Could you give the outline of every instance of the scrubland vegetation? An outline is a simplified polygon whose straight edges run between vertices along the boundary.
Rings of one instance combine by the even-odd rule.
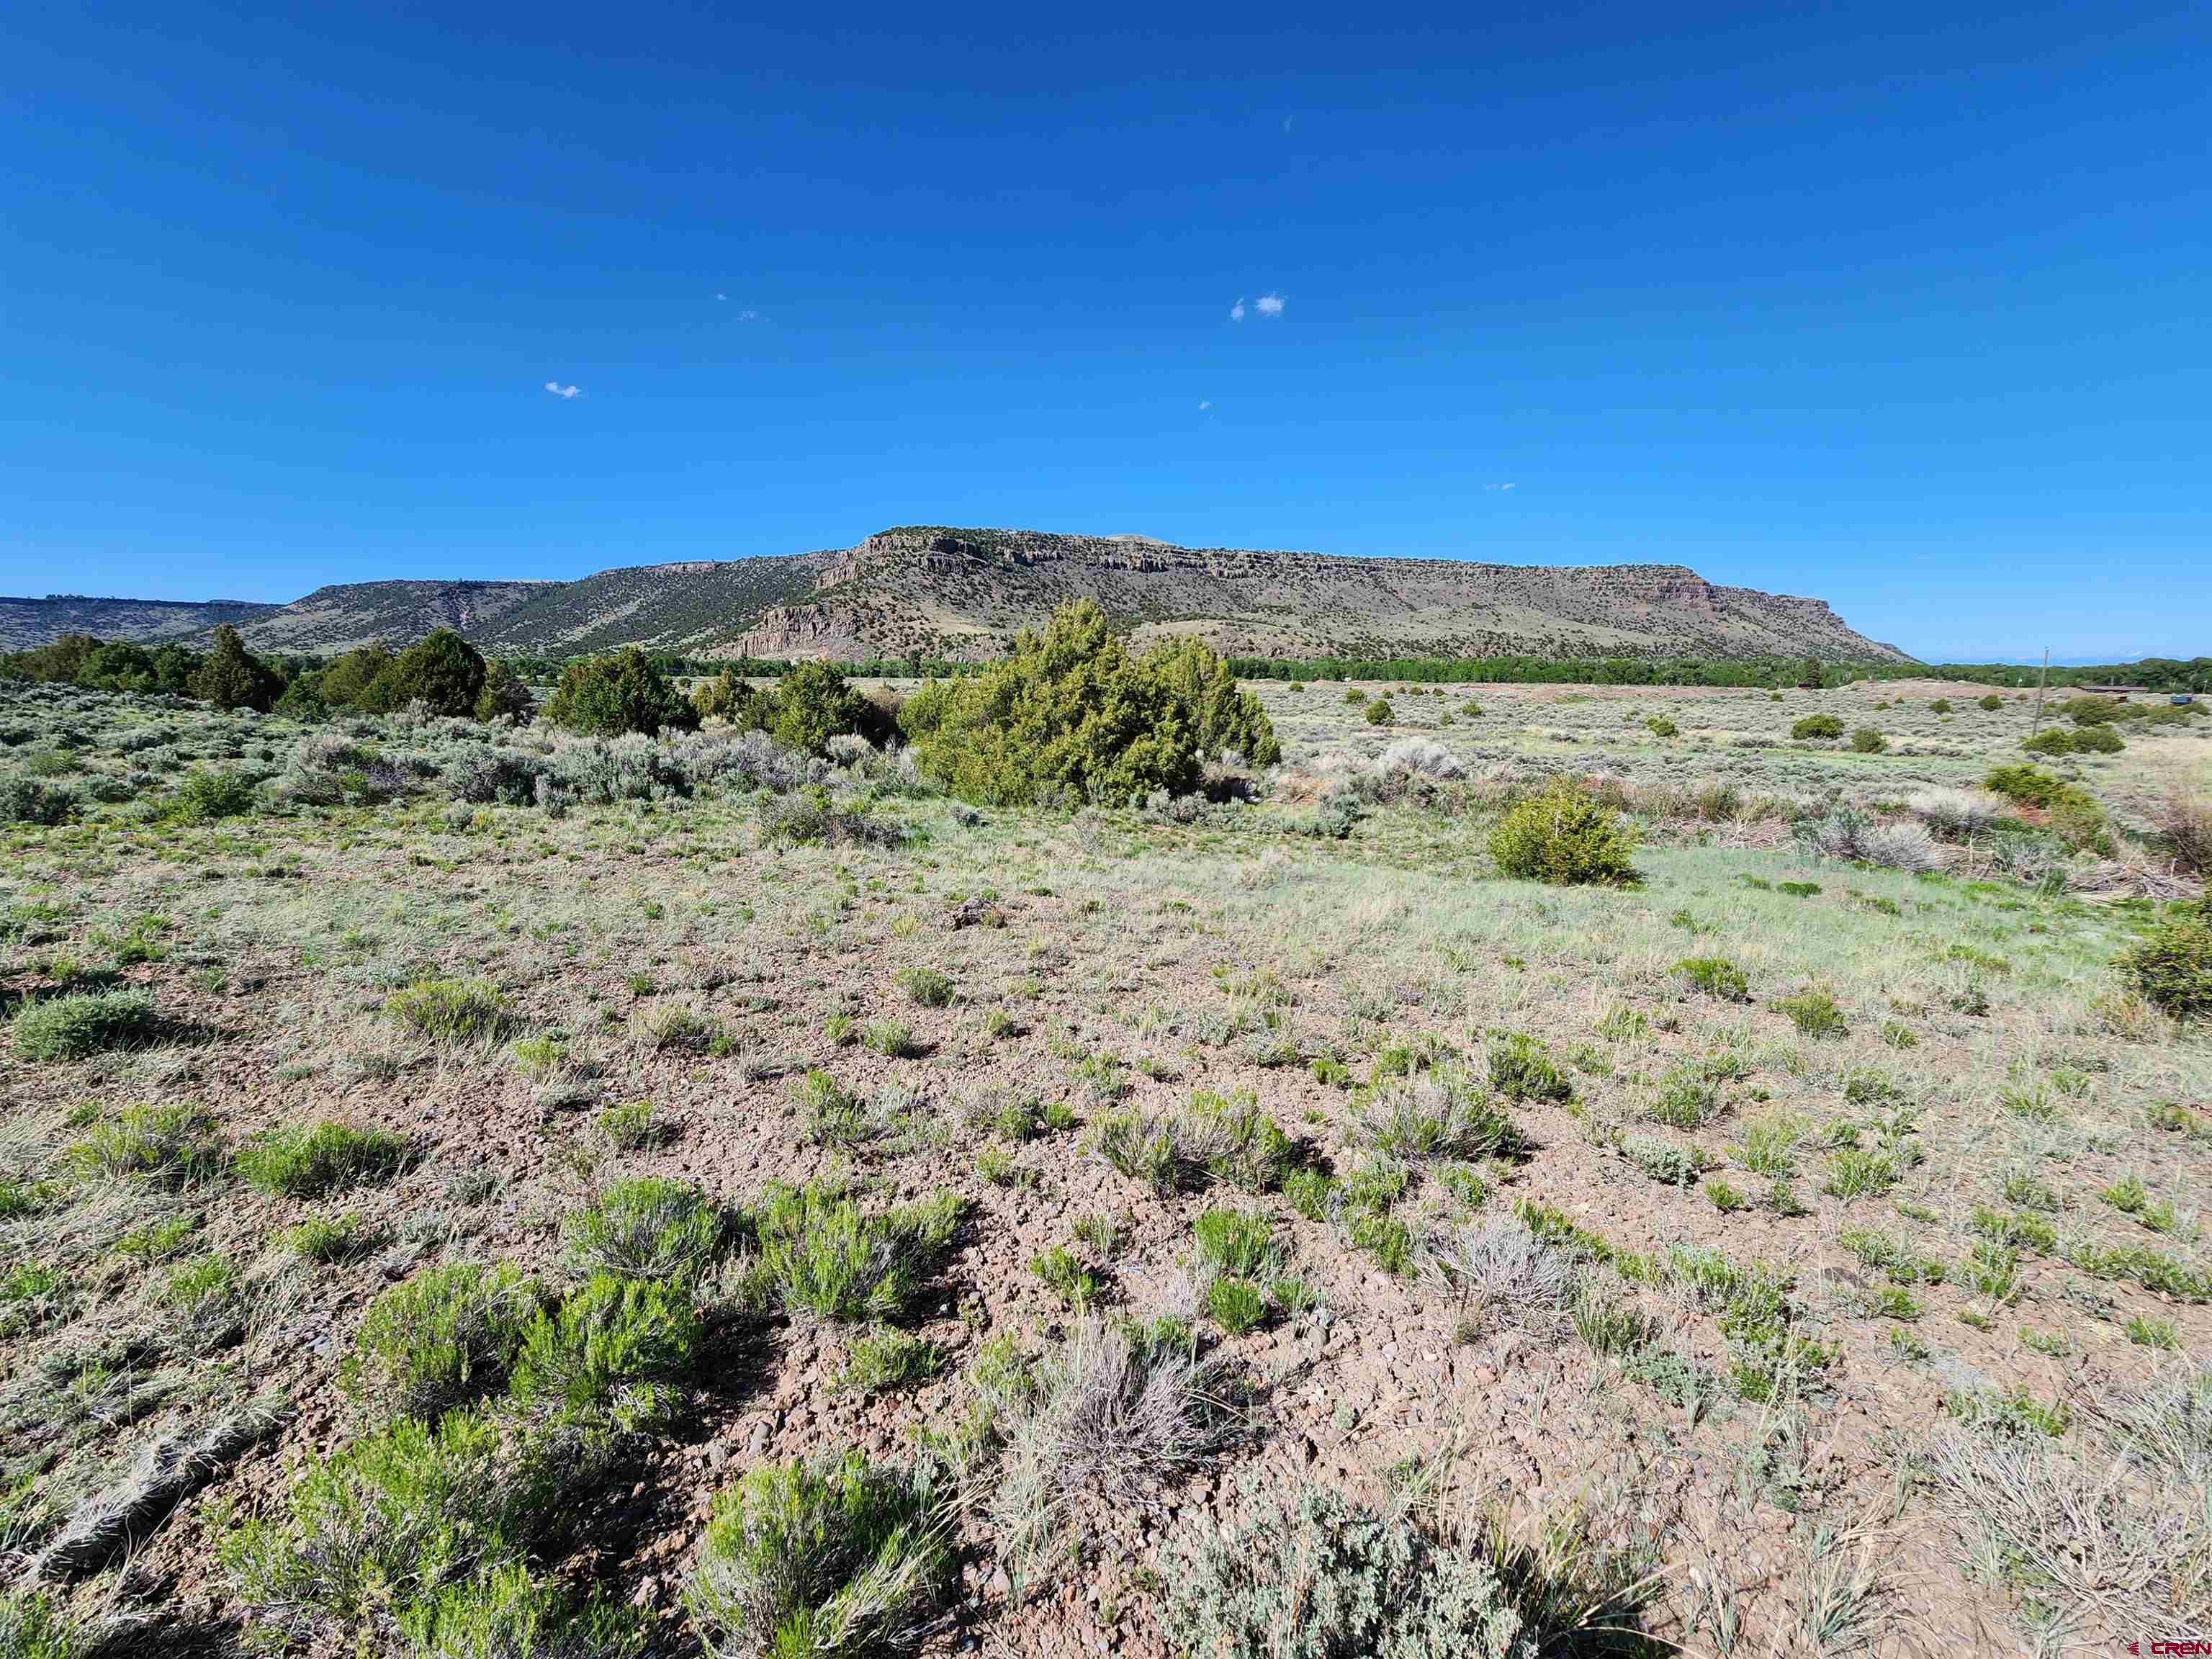
[[[533,720],[519,679],[445,645],[320,669],[313,699],[231,663],[229,708],[177,685],[0,684],[5,1043],[0,1050],[0,1655],[190,1651],[441,1656],[1030,1654],[1288,1655],[1802,1654],[2092,1650],[2212,1624],[2212,1269],[2201,1208],[2212,1183],[2212,921],[2203,900],[2212,722],[2165,702],[2052,702],[2034,748],[2033,696],[1905,680],[1820,690],[1237,683],[1202,647],[1134,652],[1074,611],[991,672],[936,684],[849,682],[831,670],[679,684],[635,656],[573,665]]]

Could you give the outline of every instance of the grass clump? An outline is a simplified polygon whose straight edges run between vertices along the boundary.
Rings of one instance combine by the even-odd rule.
[[[1065,1305],[1078,1313],[1087,1310],[1100,1293],[1101,1285],[1096,1275],[1063,1246],[1055,1245],[1030,1259],[1030,1272],[1054,1293]]]
[[[944,1352],[928,1340],[890,1328],[870,1330],[854,1340],[848,1348],[845,1366],[836,1386],[842,1391],[863,1395],[882,1393],[935,1376],[944,1368]]]
[[[1692,989],[1718,1000],[1741,1003],[1748,1000],[1748,981],[1743,971],[1728,960],[1715,957],[1686,958],[1676,963],[1673,969]]]
[[[305,1261],[325,1264],[341,1263],[358,1260],[384,1245],[388,1236],[384,1229],[350,1212],[333,1217],[313,1216],[276,1235],[277,1246]]]
[[[517,1019],[510,1003],[496,986],[485,980],[424,979],[389,996],[385,1004],[386,1012],[405,1027],[430,1040],[450,1046],[490,1043],[503,1041],[514,1030]]]
[[[811,1068],[793,1085],[793,1102],[799,1111],[808,1139],[819,1146],[853,1146],[873,1137],[874,1130],[862,1103],[825,1071]]]
[[[1779,1000],[1773,1005],[1777,1011],[1787,1015],[1800,1032],[1814,1038],[1839,1036],[1847,1030],[1847,1023],[1831,992],[1817,988]]]
[[[340,1375],[347,1392],[390,1414],[430,1419],[500,1380],[512,1364],[528,1323],[539,1309],[538,1289],[511,1265],[460,1261],[433,1267],[383,1291],[369,1303]]]
[[[65,1164],[81,1173],[113,1177],[138,1176],[177,1185],[211,1174],[220,1169],[223,1155],[215,1119],[203,1108],[195,1105],[143,1103],[128,1106],[96,1126],[64,1152]]]
[[[1899,1177],[1894,1158],[1887,1153],[1847,1146],[1833,1152],[1824,1189],[1832,1195],[1846,1200],[1887,1192]]]
[[[1487,1066],[1492,1088],[1514,1101],[1565,1103],[1572,1098],[1572,1082],[1551,1057],[1548,1048],[1540,1040],[1519,1032],[1497,1032],[1491,1035],[1487,1049]]]
[[[1198,1358],[1187,1325],[1165,1320],[1147,1327],[1085,1319],[1031,1367],[1012,1366],[991,1388],[1000,1455],[988,1512],[1000,1540],[1000,1560],[1020,1585],[1040,1564],[1066,1558],[1066,1526],[1079,1505],[1129,1506],[1148,1495],[1157,1484],[1197,1468],[1243,1430],[1242,1389],[1223,1360]]]
[[[621,1278],[671,1281],[690,1288],[701,1283],[721,1253],[728,1222],[720,1207],[696,1186],[681,1181],[641,1176],[616,1182],[567,1218],[562,1229],[571,1257],[584,1275],[608,1273]]]
[[[928,1278],[957,1230],[963,1208],[952,1194],[869,1217],[849,1200],[817,1183],[803,1188],[771,1186],[752,1218],[759,1247],[758,1271],[788,1309],[839,1322],[881,1322],[898,1317]]]
[[[694,1625],[710,1655],[769,1655],[774,1659],[853,1659],[912,1650],[939,1620],[939,1610],[951,1589],[954,1562],[945,1522],[914,1476],[872,1464],[856,1451],[833,1460],[772,1464],[750,1470],[737,1486],[719,1496],[685,1599]]]
[[[240,1176],[257,1188],[285,1196],[312,1199],[353,1187],[381,1183],[398,1173],[408,1158],[408,1143],[389,1132],[327,1121],[309,1127],[275,1128],[253,1137],[234,1155],[234,1167]]]
[[[949,1006],[954,996],[954,986],[950,978],[938,970],[924,968],[908,968],[896,975],[896,982],[910,1001],[919,1006],[939,1010]]]
[[[640,1099],[603,1109],[595,1118],[595,1127],[602,1139],[616,1151],[627,1152],[646,1150],[665,1143],[675,1137],[676,1125],[660,1117],[651,1100]]]
[[[1464,1160],[1489,1156],[1510,1157],[1523,1150],[1526,1137],[1467,1071],[1455,1062],[1408,1077],[1392,1078],[1365,1091],[1356,1109],[1356,1121],[1364,1144],[1391,1158],[1411,1160]],[[1516,1086],[1530,1086],[1530,1071],[1517,1059],[1505,1062]],[[1540,1052],[1533,1063],[1565,1087],[1565,1078]],[[1498,1062],[1493,1055],[1492,1073],[1497,1075]]]
[[[28,1060],[47,1062],[76,1060],[108,1050],[145,1046],[156,1040],[161,1029],[151,994],[135,991],[108,991],[63,995],[30,1003],[17,1013],[12,1024],[12,1044],[18,1057]]]
[[[1612,808],[1570,780],[1559,780],[1509,809],[1490,832],[1488,850],[1502,874],[1557,884],[1629,885],[1639,878],[1632,862],[1636,834]]]

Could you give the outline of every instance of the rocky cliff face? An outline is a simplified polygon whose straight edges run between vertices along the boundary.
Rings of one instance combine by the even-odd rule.
[[[874,533],[853,547],[779,557],[622,568],[568,583],[386,582],[327,588],[245,620],[250,641],[278,649],[338,649],[371,639],[402,643],[440,625],[455,627],[487,650],[565,654],[631,644],[693,655],[854,659],[924,654],[986,659],[1069,599],[1091,598],[1139,639],[1194,635],[1233,654],[1820,656],[1837,661],[1904,660],[1903,653],[1855,633],[1821,600],[1713,585],[1680,564],[1557,568],[1178,546],[1146,538],[908,526]]]

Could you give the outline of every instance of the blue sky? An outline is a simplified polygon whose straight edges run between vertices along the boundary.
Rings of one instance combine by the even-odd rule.
[[[1683,562],[1713,580],[1826,597],[1863,630],[1930,657],[2212,651],[2212,9],[2203,5],[1603,5],[1463,9],[1429,24],[1256,9],[979,13],[826,9],[761,21],[743,7],[125,3],[16,6],[0,16],[0,590],[288,599],[324,582],[396,576],[570,576],[614,565],[804,550],[918,521],[1146,533],[1176,542],[1540,562]]]

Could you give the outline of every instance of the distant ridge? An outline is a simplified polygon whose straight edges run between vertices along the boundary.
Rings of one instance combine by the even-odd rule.
[[[1820,656],[1842,661],[1911,661],[1905,653],[1852,631],[1823,600],[1711,584],[1683,565],[1540,567],[1177,546],[1139,535],[1087,536],[1030,531],[915,526],[887,529],[848,549],[732,561],[698,561],[611,569],[569,582],[397,580],[325,586],[288,605],[178,605],[124,600],[0,600],[0,627],[17,648],[70,630],[138,639],[191,638],[231,621],[257,648],[328,653],[376,640],[400,643],[447,625],[493,652],[563,655],[630,644],[688,655],[857,659],[915,654],[986,659],[1071,599],[1093,598],[1139,640],[1194,635],[1234,655]]]

